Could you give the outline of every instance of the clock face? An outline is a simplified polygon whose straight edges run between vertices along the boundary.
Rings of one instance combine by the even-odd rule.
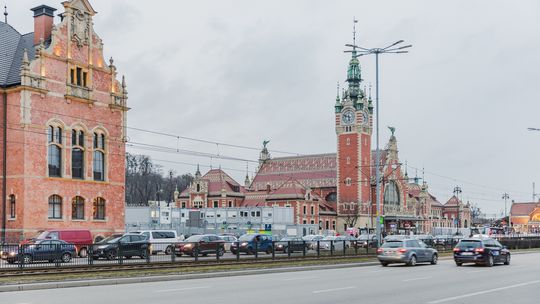
[[[369,117],[367,113],[366,112],[362,112],[362,124],[364,125],[368,125],[369,121]]]
[[[354,112],[350,110],[344,112],[342,116],[342,120],[344,124],[352,124],[354,122],[355,116]]]

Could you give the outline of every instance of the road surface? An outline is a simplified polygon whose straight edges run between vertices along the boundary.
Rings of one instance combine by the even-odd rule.
[[[498,265],[491,268],[480,266],[468,266],[456,267],[452,260],[439,261],[438,265],[421,265],[414,267],[408,267],[397,265],[387,267],[377,266],[270,274],[191,280],[118,285],[0,293],[0,303],[52,304],[117,303],[143,304],[178,303],[232,303],[236,304],[299,303],[327,304],[348,303],[387,303],[414,304],[425,303],[429,304],[448,303],[509,303],[513,304],[530,303],[538,303],[537,291],[540,287],[540,253],[514,255],[510,266]]]

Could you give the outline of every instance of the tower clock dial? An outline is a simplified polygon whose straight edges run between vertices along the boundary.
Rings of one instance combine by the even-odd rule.
[[[369,121],[369,117],[367,113],[368,112],[362,112],[362,124],[364,125],[368,125]]]
[[[342,115],[342,120],[344,124],[349,125],[353,123],[354,123],[355,117],[355,115],[353,111],[351,110],[346,110]]]

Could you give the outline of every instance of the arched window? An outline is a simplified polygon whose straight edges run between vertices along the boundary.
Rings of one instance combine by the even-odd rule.
[[[105,134],[95,132],[94,135],[93,146],[94,150],[93,157],[93,175],[95,181],[105,181]]]
[[[61,219],[62,217],[62,199],[60,196],[56,195],[52,195],[49,197],[48,204],[48,218],[51,219]]]
[[[95,199],[93,203],[93,218],[97,220],[104,220],[105,218],[105,200],[102,198],[99,197]]]
[[[391,205],[394,206],[399,206],[400,204],[400,199],[399,190],[397,184],[393,181],[389,181],[384,190],[384,205],[387,206]]]
[[[50,177],[61,177],[62,161],[62,149],[63,145],[62,134],[62,128],[55,126],[49,126],[47,135],[48,139],[48,173]]]
[[[196,188],[196,192],[200,192],[200,184],[197,183]]]
[[[13,194],[9,196],[10,209],[9,210],[10,218],[12,219],[16,218],[16,201],[15,194],[14,196]]]
[[[84,179],[84,132],[81,130],[77,130],[73,129],[72,132],[72,178]]]
[[[84,198],[80,197],[81,196],[77,196],[73,198],[72,203],[72,219],[81,220],[85,219],[84,218]]]

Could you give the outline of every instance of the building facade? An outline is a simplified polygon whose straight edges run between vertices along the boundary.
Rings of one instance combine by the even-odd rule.
[[[8,23],[0,22],[0,53],[7,55],[0,62],[0,92],[3,97],[2,115],[3,119],[3,142],[0,148],[4,156],[1,162],[4,200],[2,209],[3,231],[2,237],[9,242],[32,236],[40,230],[55,228],[91,229],[94,237],[124,231],[125,151],[127,100],[126,82],[117,80],[117,71],[112,58],[106,63],[103,54],[103,42],[93,30],[93,18],[96,13],[87,0],[62,1],[63,9],[59,22],[55,23],[55,8],[44,5],[33,8],[34,18],[34,32],[22,35]]]
[[[522,233],[540,233],[540,201],[536,202],[513,202],[510,211],[510,222],[515,232]]]

